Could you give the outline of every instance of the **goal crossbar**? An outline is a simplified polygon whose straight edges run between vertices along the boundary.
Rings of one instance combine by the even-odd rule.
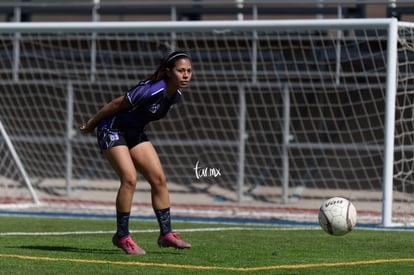
[[[192,21],[154,22],[150,21],[130,22],[20,22],[0,23],[0,32],[83,32],[110,32],[114,33],[131,31],[148,32],[152,32],[161,31],[165,32],[184,31],[211,31],[224,32],[227,30],[288,30],[307,30],[346,29],[350,27],[361,27],[371,29],[382,29],[397,21],[395,18],[385,18],[383,19],[346,19],[300,20],[273,20],[229,21]]]

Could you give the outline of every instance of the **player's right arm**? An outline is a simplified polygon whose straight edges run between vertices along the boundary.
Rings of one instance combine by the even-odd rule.
[[[88,120],[88,122],[80,127],[80,130],[84,133],[88,133],[93,131],[99,122],[103,119],[120,111],[131,107],[131,104],[125,96],[119,96],[111,101],[105,105],[97,112],[95,116]]]

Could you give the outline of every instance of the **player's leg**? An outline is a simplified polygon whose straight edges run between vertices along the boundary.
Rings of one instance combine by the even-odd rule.
[[[130,152],[137,170],[142,174],[149,183],[151,187],[151,193],[152,205],[160,227],[160,237],[157,243],[161,246],[170,246],[178,248],[189,248],[191,245],[181,240],[177,235],[177,233],[172,232],[171,224],[169,191],[168,190],[166,179],[159,157],[154,147],[148,140],[133,147]]]
[[[127,146],[115,146],[103,152],[104,155],[111,165],[119,177],[120,181],[120,185],[117,196],[116,201],[116,207],[117,211],[124,212],[131,212],[132,202],[135,190],[137,178],[135,167],[131,157]]]
[[[166,178],[159,158],[152,144],[148,142],[143,142],[132,148],[130,151],[132,157],[136,168],[140,173],[149,183],[151,187],[151,194],[152,204],[154,209],[161,209],[170,207],[169,192],[167,187]]]
[[[120,185],[116,200],[117,222],[117,231],[112,240],[114,245],[122,249],[129,254],[145,254],[145,251],[140,248],[132,239],[129,232],[129,220],[137,178],[135,167],[130,155],[128,147],[123,145],[121,146],[116,146],[108,149],[103,152],[104,155],[120,178]]]

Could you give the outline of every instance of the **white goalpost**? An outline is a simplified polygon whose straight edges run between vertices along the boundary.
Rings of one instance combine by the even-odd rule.
[[[204,204],[274,205],[316,209],[329,196],[343,196],[352,200],[360,212],[368,216],[380,213],[380,219],[371,221],[386,226],[409,225],[413,222],[414,156],[412,152],[413,87],[414,27],[394,19],[329,19],[325,20],[282,20],[171,22],[0,23],[0,121],[3,129],[0,133],[0,151],[2,158],[0,185],[2,201],[26,202],[31,200],[37,203],[45,198],[97,198],[96,192],[114,192],[115,185],[104,185],[108,181],[116,181],[116,177],[100,154],[94,136],[82,136],[76,129],[104,104],[153,72],[158,64],[159,58],[177,49],[189,52],[193,60],[194,76],[182,102],[163,120],[155,122],[148,127],[148,134],[158,151],[170,184],[178,187],[175,195],[181,203]],[[182,199],[183,193],[192,195],[193,199]],[[20,192],[5,192],[12,188]]]
[[[18,170],[17,172],[19,173],[26,186],[27,190],[35,205],[39,205],[40,203],[39,199],[35,191],[32,186],[32,184],[28,175],[14,147],[12,142],[9,137],[0,119],[0,136],[3,137],[5,147],[0,150],[4,152],[3,157],[3,161],[2,166],[6,166],[7,162],[9,162],[7,167],[4,172],[5,177],[3,180],[8,176],[6,172],[10,172],[14,168]],[[3,188],[3,196],[7,196],[7,188]],[[10,155],[11,159],[7,160],[6,153],[7,151]],[[23,195],[20,192],[19,195]],[[16,207],[14,204],[12,207]]]

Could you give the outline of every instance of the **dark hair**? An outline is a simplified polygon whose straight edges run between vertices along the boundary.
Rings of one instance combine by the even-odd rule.
[[[191,60],[189,55],[187,53],[180,51],[176,51],[171,53],[167,56],[163,58],[161,58],[159,65],[157,69],[151,76],[147,78],[147,80],[155,82],[156,81],[158,81],[162,79],[166,79],[167,68],[171,69],[175,66],[175,62],[180,59],[187,59]]]

